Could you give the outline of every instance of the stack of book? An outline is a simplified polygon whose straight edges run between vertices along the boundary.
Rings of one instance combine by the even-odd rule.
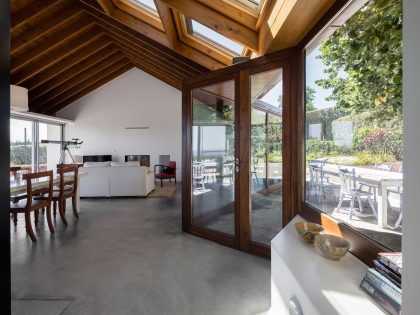
[[[401,293],[402,256],[401,253],[379,253],[377,260],[373,260],[375,268],[368,269],[365,277],[360,285],[361,289],[367,293],[373,300],[389,314],[399,315],[401,311]]]

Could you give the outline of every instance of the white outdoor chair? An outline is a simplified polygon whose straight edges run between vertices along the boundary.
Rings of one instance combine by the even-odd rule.
[[[192,168],[193,187],[195,183],[197,186],[197,188],[193,188],[194,190],[198,189],[205,190],[204,177],[205,179],[204,171],[204,167],[202,163],[193,163]]]
[[[330,182],[328,177],[325,177],[324,173],[323,166],[326,162],[316,163],[318,162],[309,161],[310,181],[308,185],[308,192],[310,193],[311,190],[314,190],[318,198],[318,205],[321,201],[321,194],[323,195],[323,199],[325,200],[327,191],[332,195],[335,201],[338,201],[334,192],[334,185]]]
[[[371,193],[356,188],[356,181],[355,170],[350,171],[346,169],[339,169],[339,175],[341,183],[340,190],[340,197],[339,202],[335,211],[338,212],[341,207],[344,198],[350,198],[351,202],[350,204],[349,219],[351,219],[354,207],[354,203],[357,198],[359,207],[359,212],[363,212],[362,203],[361,199],[366,198],[369,204],[376,219],[377,219],[377,212],[371,197]]]
[[[393,229],[397,229],[401,225],[403,214],[403,188],[401,187],[395,187],[397,188],[392,187],[388,187],[387,190],[387,194],[391,193],[390,192],[401,195],[400,196],[400,212],[398,217],[393,227]],[[389,204],[389,201],[388,202]]]

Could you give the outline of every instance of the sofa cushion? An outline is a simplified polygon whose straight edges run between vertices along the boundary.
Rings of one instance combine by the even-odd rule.
[[[139,167],[140,166],[140,162],[138,161],[129,161],[127,162],[111,162],[111,166],[114,167],[122,167],[131,166],[135,166]]]
[[[109,162],[86,162],[82,165],[85,167],[106,167],[111,166],[111,162],[107,161]]]

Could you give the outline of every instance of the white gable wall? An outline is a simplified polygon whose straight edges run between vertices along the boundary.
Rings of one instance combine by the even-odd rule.
[[[80,149],[71,149],[73,154],[90,155],[111,154],[114,161],[124,161],[124,156],[130,154],[146,154],[151,156],[151,167],[158,162],[158,154],[170,154],[172,160],[177,162],[177,178],[181,181],[181,146],[182,120],[181,116],[182,102],[182,92],[170,86],[148,74],[138,69],[134,68],[84,97],[78,100],[59,112],[56,116],[74,120],[74,124],[65,127],[65,139],[79,138],[84,141]],[[139,130],[126,130],[125,127],[148,127],[151,129]]]

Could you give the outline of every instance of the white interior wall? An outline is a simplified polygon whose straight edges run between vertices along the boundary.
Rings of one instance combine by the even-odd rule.
[[[404,24],[403,34],[404,40],[403,71],[404,71],[403,94],[404,106],[403,104],[404,116],[404,188],[403,205],[404,209],[402,246],[403,250],[403,314],[411,315],[420,314],[419,284],[420,282],[420,256],[419,237],[420,215],[419,199],[420,193],[420,167],[419,163],[420,151],[419,139],[420,131],[420,91],[419,87],[420,77],[420,22],[418,15],[420,12],[420,0],[404,0],[404,16],[403,14]]]
[[[80,149],[72,149],[72,154],[87,155],[93,155],[112,154],[114,161],[123,161],[126,154],[139,154],[150,155],[151,167],[158,163],[158,154],[169,154],[172,160],[177,161],[177,179],[181,179],[182,118],[181,114],[182,104],[182,96],[181,92],[144,72],[135,68],[122,75],[67,107],[57,114],[60,117],[74,120],[74,124],[66,125],[64,137],[66,141],[74,138],[78,138],[84,141]],[[151,129],[139,130],[126,130],[125,127],[148,127]]]

